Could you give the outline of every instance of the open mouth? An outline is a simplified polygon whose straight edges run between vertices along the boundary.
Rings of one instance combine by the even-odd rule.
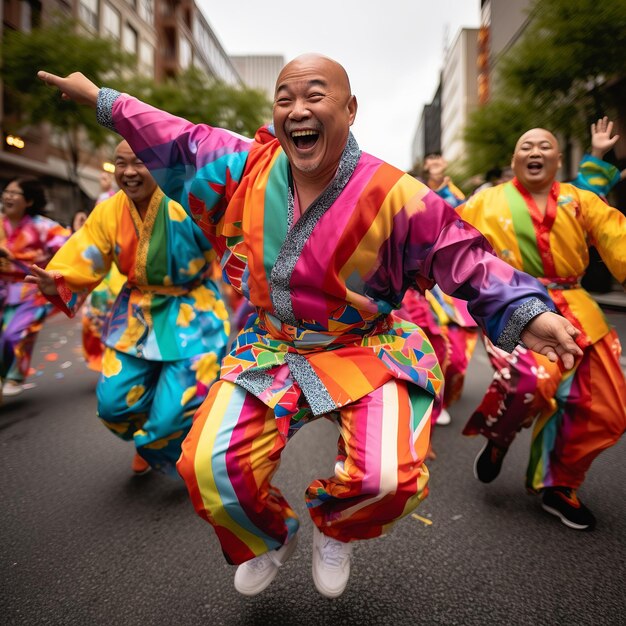
[[[126,181],[124,182],[124,186],[129,189],[136,189],[142,186],[142,182],[140,181],[132,180],[134,181]]]
[[[291,132],[290,136],[295,146],[299,150],[310,150],[315,146],[319,138],[319,132],[314,130],[298,130]]]
[[[543,168],[543,164],[539,162],[535,161],[528,163],[527,169],[532,172],[538,172],[542,170]]]

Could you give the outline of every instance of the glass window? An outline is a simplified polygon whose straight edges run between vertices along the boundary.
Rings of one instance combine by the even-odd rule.
[[[151,25],[153,25],[154,19],[154,0],[139,0],[139,17],[146,22]]]
[[[105,2],[103,5],[102,22],[103,35],[118,40],[120,39],[121,20],[119,12],[112,7],[112,6]]]
[[[139,61],[143,69],[145,69],[148,73],[153,74],[154,68],[154,56],[155,52],[153,46],[146,41],[142,40],[139,44]]]
[[[125,22],[123,30],[122,45],[124,49],[128,52],[133,54],[137,54],[138,50],[138,35],[136,30],[131,26]]]
[[[192,48],[190,43],[185,37],[181,37],[179,44],[179,61],[181,69],[187,69],[191,65],[192,59]]]
[[[79,18],[88,26],[96,30],[98,29],[98,0],[80,0],[79,11]]]
[[[22,2],[20,5],[21,12],[20,13],[20,29],[26,33],[30,33],[33,25],[32,22],[32,8],[30,3]]]

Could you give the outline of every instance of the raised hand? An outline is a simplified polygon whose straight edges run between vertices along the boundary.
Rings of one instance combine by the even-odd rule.
[[[85,104],[95,108],[99,91],[99,87],[80,72],[75,72],[64,78],[48,72],[40,71],[37,74],[38,78],[48,85],[56,87],[61,91],[63,99],[70,99],[80,104]]]
[[[545,356],[551,361],[555,362],[560,358],[565,368],[570,370],[574,365],[577,357],[582,356],[583,352],[573,339],[581,332],[563,317],[554,313],[547,312],[539,315],[532,319],[521,333],[521,339],[527,348]]]
[[[609,120],[607,116],[601,118],[595,123],[591,125],[591,155],[597,158],[602,159],[606,153],[612,149],[615,144],[619,139],[619,135],[611,136],[613,129],[613,122]]]

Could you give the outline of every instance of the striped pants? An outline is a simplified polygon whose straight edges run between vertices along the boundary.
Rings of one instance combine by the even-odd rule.
[[[315,419],[307,406],[301,405],[291,420],[276,420],[273,411],[253,395],[231,382],[221,380],[216,383],[195,416],[191,431],[183,443],[178,469],[185,481],[197,513],[214,527],[224,553],[230,563],[239,564],[282,545],[297,532],[299,524],[296,514],[271,480],[279,465],[281,454],[291,435],[296,431],[293,427]],[[337,424],[340,433],[334,476],[313,480],[306,490],[305,498],[312,520],[326,534],[343,542],[380,536],[397,520],[412,511],[427,494],[428,471],[423,461],[428,448],[432,397],[417,387],[394,380],[359,400],[327,416]]]
[[[489,357],[496,372],[484,398],[465,426],[463,433],[467,435],[481,434],[503,447],[509,447],[520,428],[534,426],[526,483],[529,489],[537,491],[545,487],[559,486],[577,488],[581,485],[592,462],[603,450],[615,444],[626,429],[626,381],[620,365],[621,347],[617,333],[613,330],[599,341],[584,349],[584,353],[572,370],[564,371],[558,363],[552,363],[542,356],[519,347],[510,355],[487,343]]]

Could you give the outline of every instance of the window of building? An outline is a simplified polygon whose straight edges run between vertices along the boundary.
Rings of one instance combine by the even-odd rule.
[[[28,2],[21,2],[20,23],[20,30],[25,33],[30,33],[33,26],[32,15],[32,8]]]
[[[132,54],[137,54],[138,50],[138,35],[136,30],[129,24],[125,22],[122,37],[122,45],[123,49]]]
[[[139,0],[139,17],[147,23],[153,26],[154,20],[154,0]]]
[[[79,9],[79,17],[82,22],[89,27],[97,31],[98,27],[98,0],[80,0]]]
[[[103,4],[102,19],[102,25],[103,35],[118,40],[120,39],[121,20],[119,12],[106,2]]]
[[[179,41],[179,61],[181,69],[187,69],[191,65],[192,59],[192,48],[189,40],[182,36]]]
[[[147,41],[141,40],[139,44],[139,60],[141,67],[145,72],[147,74],[154,75],[154,61],[155,51],[153,46]]]

